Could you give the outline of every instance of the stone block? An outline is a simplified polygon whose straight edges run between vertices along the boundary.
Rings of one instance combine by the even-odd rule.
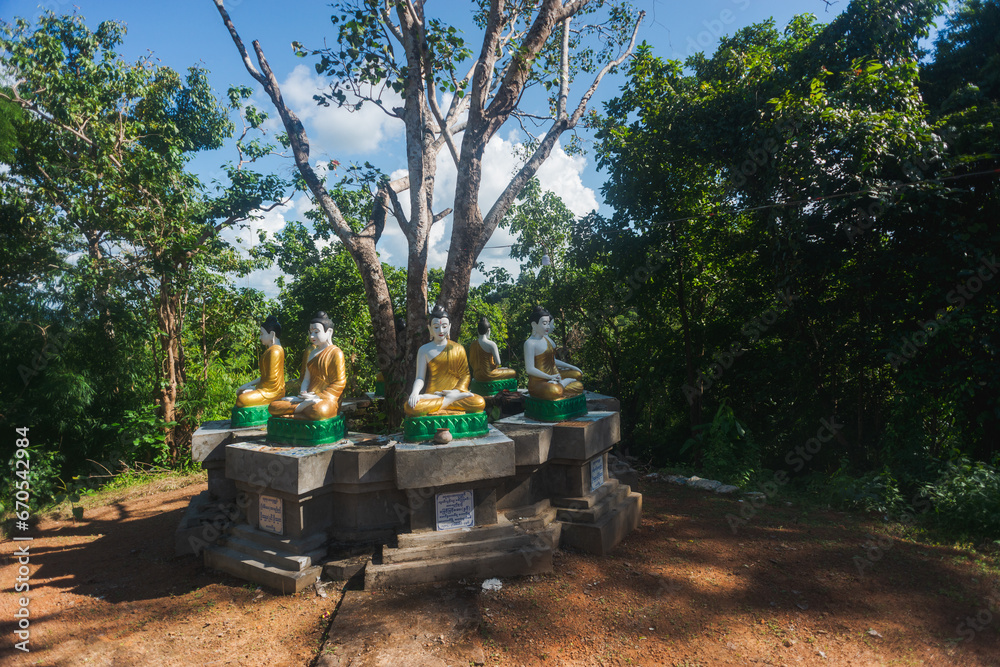
[[[216,420],[202,423],[192,437],[192,460],[196,462],[225,459],[225,446],[233,442],[266,437],[266,430],[262,427],[230,428],[230,420]]]
[[[515,453],[513,440],[491,427],[489,435],[479,438],[460,440],[444,445],[400,443],[396,445],[395,460],[395,481],[398,489],[413,489],[460,484],[512,476],[515,471]]]
[[[322,571],[321,566],[313,566],[297,571],[288,571],[265,563],[249,555],[225,547],[213,546],[204,551],[205,566],[225,572],[242,579],[257,583],[281,594],[297,594],[317,581]]]
[[[346,581],[352,578],[356,574],[364,569],[371,557],[369,553],[365,555],[355,556],[326,561],[322,564],[323,572],[323,576],[332,581]]]
[[[582,461],[566,461],[549,463],[545,469],[546,487],[554,500],[561,497],[580,497],[591,493],[591,478],[590,461],[598,458],[595,455],[594,459]],[[606,452],[598,455],[604,458],[603,465],[606,473],[607,469]],[[605,473],[605,482],[608,477]]]
[[[622,501],[614,505],[599,519],[594,523],[562,522],[561,545],[598,555],[606,555],[626,537],[628,533],[638,527],[641,516],[641,495],[636,492],[629,492]]]
[[[548,460],[552,437],[552,424],[534,421],[525,417],[523,414],[499,420],[494,423],[495,427],[515,442],[515,465],[519,467],[524,466],[539,466]]]
[[[597,454],[608,450],[620,440],[620,417],[618,412],[592,412],[574,419],[553,424],[552,439],[549,455],[549,461],[591,459]]]
[[[476,527],[489,525],[497,523],[496,484],[486,481],[471,485],[464,484],[441,487],[428,487],[420,489],[408,489],[406,493],[407,501],[408,528],[412,531],[436,531],[436,501],[435,496],[439,493],[448,493],[467,490],[473,490],[474,521]]]
[[[609,412],[620,412],[620,403],[618,399],[610,396],[603,395],[586,390],[584,394],[587,404],[588,411]]]

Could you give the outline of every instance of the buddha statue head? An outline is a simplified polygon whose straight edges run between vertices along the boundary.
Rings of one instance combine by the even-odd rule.
[[[428,330],[433,341],[439,345],[444,343],[448,340],[450,332],[450,317],[446,310],[439,305],[435,305],[429,315]]]
[[[331,342],[333,333],[333,324],[325,311],[318,311],[314,317],[310,320],[309,327],[309,340],[312,345],[318,347],[324,347]]]
[[[477,329],[479,335],[484,336],[488,336],[491,331],[491,326],[489,321],[486,316],[481,315],[478,320]]]
[[[534,307],[531,313],[530,320],[532,336],[541,337],[549,334],[552,330],[552,317],[548,310],[539,305]]]
[[[276,316],[272,314],[268,316],[264,322],[260,327],[260,342],[266,347],[276,344],[280,344],[280,338],[282,330],[281,326]]]

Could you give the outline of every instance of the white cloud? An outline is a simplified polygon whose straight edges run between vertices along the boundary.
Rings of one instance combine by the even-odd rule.
[[[297,65],[281,84],[282,94],[285,100],[306,126],[311,143],[311,154],[314,158],[327,156],[337,159],[371,153],[381,148],[384,142],[396,139],[403,134],[403,123],[391,117],[372,103],[366,103],[357,111],[349,111],[345,108],[333,105],[326,107],[320,106],[312,97],[330,89],[327,80],[317,75],[305,65]],[[390,91],[382,97],[387,108],[401,105],[401,99]]]

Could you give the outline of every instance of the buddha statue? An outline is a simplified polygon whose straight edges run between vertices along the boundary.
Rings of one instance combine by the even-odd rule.
[[[531,397],[541,400],[553,401],[580,395],[585,391],[581,382],[582,372],[579,368],[555,358],[555,347],[548,335],[552,330],[553,321],[549,312],[541,306],[536,306],[533,310],[530,318],[532,334],[524,343],[524,356],[528,380],[528,390]]]
[[[491,382],[516,378],[517,373],[514,369],[501,367],[500,354],[496,343],[489,339],[491,328],[489,321],[485,316],[481,316],[477,327],[479,338],[469,344],[468,356],[473,378],[479,382]]]
[[[456,342],[449,340],[450,320],[448,313],[438,305],[431,312],[428,327],[432,341],[420,347],[417,353],[417,374],[403,412],[408,417],[417,417],[432,414],[456,414],[482,412],[486,406],[483,397],[468,391],[470,375],[465,349]]]
[[[346,375],[344,355],[340,348],[332,344],[333,324],[325,312],[319,311],[309,323],[309,339],[312,347],[304,353],[303,358],[300,392],[297,396],[286,396],[269,404],[269,413],[275,417],[286,416],[301,420],[320,421],[338,416],[341,396],[346,386]]]
[[[266,348],[259,358],[259,367],[260,375],[252,381],[240,386],[237,390],[236,408],[243,408],[267,405],[284,394],[285,388],[284,366],[285,356],[280,340],[281,326],[276,317],[271,314],[260,327],[260,341]]]

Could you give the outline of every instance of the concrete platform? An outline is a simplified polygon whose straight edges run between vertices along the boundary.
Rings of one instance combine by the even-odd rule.
[[[515,442],[491,425],[489,435],[477,438],[457,440],[445,445],[438,445],[419,443],[399,443],[395,445],[395,482],[398,489],[412,489],[445,486],[506,477],[513,475],[515,466]]]

